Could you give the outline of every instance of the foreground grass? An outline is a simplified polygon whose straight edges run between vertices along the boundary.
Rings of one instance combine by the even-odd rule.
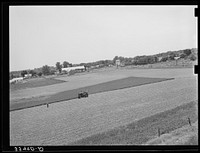
[[[168,133],[189,124],[188,119],[189,117],[191,121],[192,124],[198,120],[197,111],[197,101],[192,101],[192,102],[179,106],[171,110],[166,111],[140,120],[127,125],[118,127],[110,130],[106,132],[98,134],[85,138],[82,139],[72,143],[70,144],[75,145],[79,145],[104,144],[102,145],[109,144],[132,144],[139,145],[144,144],[150,140],[154,139],[159,136],[158,135],[158,129],[160,129],[160,132],[161,136],[164,134]],[[196,138],[194,137],[190,137],[192,138],[188,141],[192,144],[196,144]]]
[[[169,133],[161,135],[161,136],[151,140],[146,143],[146,145],[198,145],[198,122],[195,122],[195,123],[190,126],[191,125],[186,125]]]

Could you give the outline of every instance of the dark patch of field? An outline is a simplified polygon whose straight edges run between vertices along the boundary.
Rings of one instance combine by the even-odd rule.
[[[111,144],[131,144],[138,145],[143,144],[152,139],[156,137],[158,137],[158,127],[160,130],[160,135],[165,134],[175,130],[176,129],[183,127],[185,125],[189,125],[188,121],[188,117],[190,118],[191,122],[191,123],[195,123],[198,119],[197,112],[197,101],[192,101],[192,102],[185,104],[182,105],[170,110],[156,114],[152,116],[148,117],[132,123],[112,129],[108,131],[90,136],[86,138],[81,139],[77,141],[70,143],[70,145],[79,145],[104,144],[102,145]]]
[[[132,87],[148,84],[164,81],[174,79],[172,78],[155,78],[137,77],[127,77],[129,78],[125,78],[111,81],[94,85],[89,86],[80,88],[57,93],[49,97],[41,99],[34,100],[34,98],[28,99],[26,99],[21,102],[19,102],[11,104],[10,109],[11,111],[16,110],[22,109],[35,106],[44,104],[48,103],[52,103],[61,101],[73,99],[78,98],[78,93],[82,91],[86,91],[90,94],[88,95],[92,94],[109,91],[115,90]]]
[[[12,91],[24,89],[28,88],[32,88],[46,86],[55,84],[60,83],[66,82],[66,81],[54,79],[52,78],[31,78],[33,79],[29,79],[22,81],[24,82],[20,82],[15,84],[11,84],[10,86],[10,90]]]

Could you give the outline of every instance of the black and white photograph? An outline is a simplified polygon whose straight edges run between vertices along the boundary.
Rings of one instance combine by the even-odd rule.
[[[196,5],[23,5],[9,6],[9,138],[10,146],[14,146],[16,151],[20,151],[20,146],[25,146],[27,150],[36,149],[31,146],[49,146],[112,146],[119,145],[144,147],[149,146],[181,146],[188,145],[193,146],[198,145],[198,76],[195,72],[195,66],[198,65],[197,20],[195,13]]]

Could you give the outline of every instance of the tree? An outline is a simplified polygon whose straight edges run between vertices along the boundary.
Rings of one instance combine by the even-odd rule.
[[[60,74],[62,70],[62,66],[59,61],[58,63],[57,61],[56,65],[56,69],[59,70]]]
[[[191,54],[191,50],[189,49],[187,49],[183,51],[184,53],[185,54],[187,55],[185,56],[189,56]]]
[[[170,60],[174,60],[175,56],[176,55],[169,55],[168,58]]]
[[[10,74],[10,80],[14,78],[14,75],[12,74]]]
[[[117,57],[116,55],[113,59],[113,63],[117,62],[115,61],[119,59],[118,55]]]
[[[155,63],[159,62],[158,61],[158,57],[155,56],[154,59]]]
[[[174,52],[170,52],[168,55],[168,59],[170,60],[174,60],[175,56],[176,56]]]
[[[195,61],[197,59],[195,55],[194,54],[190,54],[188,57],[190,60]]]
[[[42,72],[40,72],[36,75],[41,76],[42,76]]]
[[[161,62],[166,62],[168,59],[168,57],[163,57],[161,60]]]
[[[21,76],[24,77],[26,75],[24,74],[28,74],[29,73],[25,70],[24,69],[21,73]]]
[[[180,55],[180,58],[185,58],[187,55],[183,53],[183,54]]]
[[[63,63],[63,68],[67,68],[69,66],[69,62],[65,61]]]
[[[50,67],[47,65],[46,65],[42,67],[42,73],[45,75],[49,75],[50,73]]]
[[[35,74],[37,73],[33,70],[29,70],[31,71],[29,73],[33,76],[37,75]]]

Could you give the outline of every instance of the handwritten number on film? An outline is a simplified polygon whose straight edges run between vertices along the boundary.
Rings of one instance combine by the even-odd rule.
[[[43,152],[44,150],[44,148],[42,147],[14,147],[14,148],[16,152],[29,151],[36,151]]]

